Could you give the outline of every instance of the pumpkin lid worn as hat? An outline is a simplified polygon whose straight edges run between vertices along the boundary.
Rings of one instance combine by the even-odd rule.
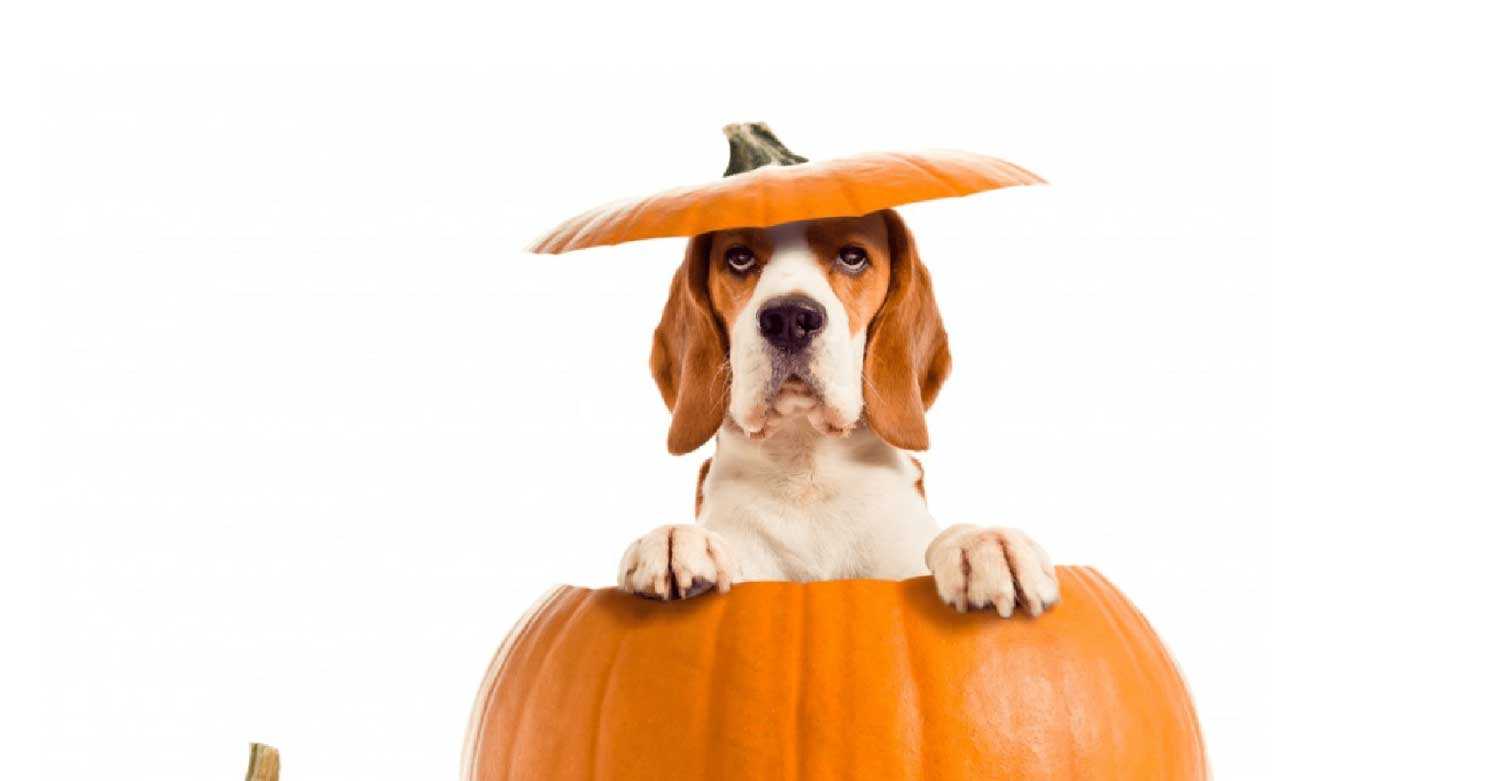
[[[555,254],[584,248],[652,238],[686,236],[735,227],[765,227],[793,221],[859,215],[914,202],[960,196],[1012,186],[1044,183],[1043,178],[996,157],[959,151],[911,153],[880,152],[815,162],[790,152],[763,123],[730,124],[723,129],[730,142],[730,162],[723,179],[601,206],[564,222],[528,248],[533,252]]]

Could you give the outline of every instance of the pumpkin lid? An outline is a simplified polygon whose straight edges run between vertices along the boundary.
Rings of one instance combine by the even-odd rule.
[[[764,227],[801,220],[860,215],[905,204],[948,197],[955,197],[1012,186],[1046,183],[1041,177],[999,158],[964,151],[879,152],[814,162],[788,151],[764,123],[738,123],[723,128],[730,144],[730,162],[722,179],[702,184],[675,188],[648,196],[607,204],[575,216],[536,241],[529,251],[549,254],[651,238],[687,236],[734,227]]]

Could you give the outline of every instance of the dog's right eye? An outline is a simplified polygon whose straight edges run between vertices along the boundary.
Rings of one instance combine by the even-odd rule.
[[[727,249],[725,253],[726,264],[735,272],[742,273],[749,271],[755,265],[756,259],[754,253],[742,245],[736,245]]]

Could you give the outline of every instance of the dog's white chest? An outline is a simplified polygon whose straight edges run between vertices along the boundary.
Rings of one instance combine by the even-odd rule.
[[[905,455],[893,449],[864,429],[841,441],[822,438],[804,440],[781,452],[774,443],[751,443],[740,434],[728,431],[720,435],[718,451],[704,483],[699,524],[723,536],[733,549],[743,580],[821,580],[845,578],[905,578],[925,572],[921,554],[937,529],[916,486],[918,469]]]

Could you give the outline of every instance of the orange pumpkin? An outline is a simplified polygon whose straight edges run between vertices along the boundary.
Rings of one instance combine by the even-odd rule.
[[[1041,618],[1003,620],[986,613],[959,614],[938,601],[930,577],[901,581],[756,582],[739,584],[729,594],[671,603],[647,601],[616,591],[560,587],[547,595],[506,639],[489,670],[475,706],[465,756],[465,781],[608,779],[926,779],[1203,779],[1207,769],[1195,711],[1173,662],[1143,617],[1093,569],[1059,567],[1062,602]]]
[[[534,243],[532,252],[554,253],[649,238],[688,236],[734,227],[766,227],[787,222],[841,216],[857,216],[913,202],[965,195],[1011,186],[1043,183],[1041,177],[996,157],[958,151],[915,153],[874,153],[811,163],[787,150],[762,123],[728,125],[725,130],[731,144],[731,162],[723,179],[599,207],[570,219]]]

